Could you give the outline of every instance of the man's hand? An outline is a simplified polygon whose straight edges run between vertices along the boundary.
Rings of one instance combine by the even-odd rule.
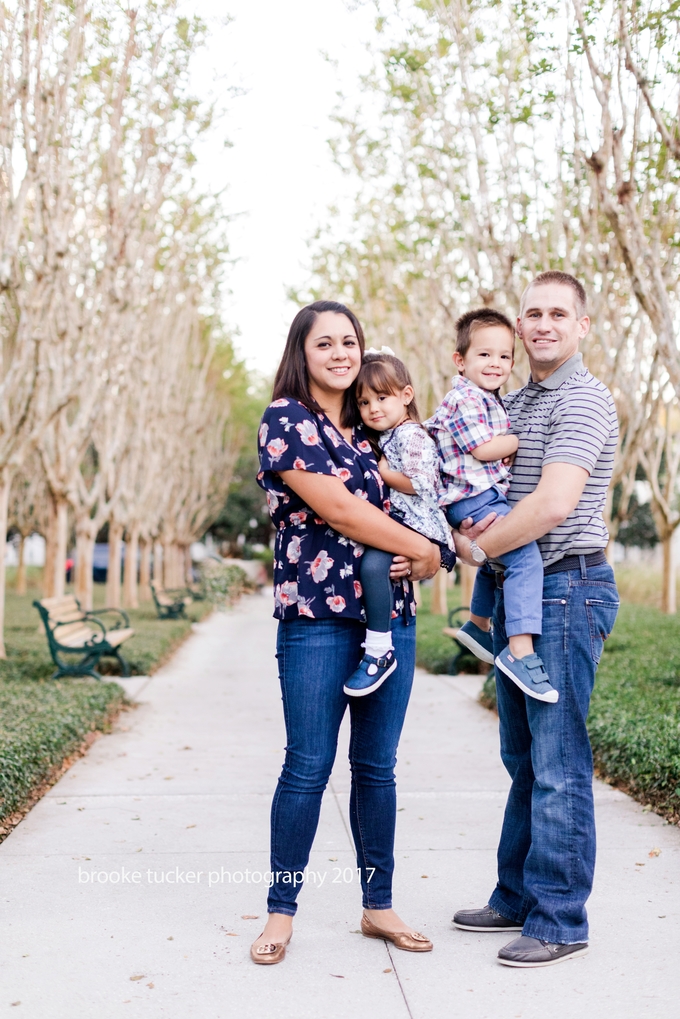
[[[497,514],[493,512],[474,525],[471,518],[467,518],[463,520],[458,531],[454,530],[453,535],[457,556],[466,564],[476,567],[480,565],[473,560],[470,551],[470,541],[475,539],[490,527],[497,518]]]

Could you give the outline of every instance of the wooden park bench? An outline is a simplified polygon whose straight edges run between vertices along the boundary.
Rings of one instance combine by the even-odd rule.
[[[130,627],[128,615],[120,609],[106,608],[90,612],[83,611],[77,599],[71,596],[49,598],[33,602],[39,613],[44,624],[52,659],[58,667],[52,677],[89,675],[98,680],[102,678],[96,668],[102,657],[115,657],[120,664],[123,677],[128,677],[130,673],[129,664],[120,652],[120,647],[135,631]],[[112,612],[117,613],[119,617],[110,628],[99,616]]]
[[[152,580],[150,586],[159,619],[171,619],[186,618],[186,607],[194,601],[194,597],[186,588],[166,591],[159,582]]]

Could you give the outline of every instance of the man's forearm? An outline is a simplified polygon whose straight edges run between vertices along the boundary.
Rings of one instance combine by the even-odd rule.
[[[532,493],[516,504],[508,516],[497,519],[488,530],[478,536],[477,543],[489,557],[493,558],[542,537],[563,522],[577,507],[589,475],[585,469],[572,464],[554,463],[545,466],[538,486]]]
[[[563,515],[561,511],[543,500],[534,492],[517,504],[508,516],[499,518],[476,540],[479,546],[491,559],[538,539],[563,522],[568,513]]]

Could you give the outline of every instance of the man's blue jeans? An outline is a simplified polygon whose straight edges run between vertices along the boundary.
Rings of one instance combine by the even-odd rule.
[[[543,576],[542,558],[536,542],[531,542],[497,557],[505,567],[505,596],[506,632],[508,636],[523,634],[540,635],[542,624],[541,599],[541,587]],[[509,515],[511,508],[504,494],[495,486],[478,495],[463,499],[446,506],[445,512],[449,524],[457,529],[465,518],[470,517],[475,524],[492,512],[502,516]],[[493,571],[488,567],[483,567],[477,571],[470,609],[473,614],[484,617],[491,617],[494,611],[495,589],[495,579]]]
[[[544,703],[528,697],[497,668],[496,679],[502,759],[512,779],[498,852],[498,883],[489,904],[506,918],[522,923],[524,935],[554,943],[574,944],[589,939],[585,905],[592,888],[596,845],[592,785],[592,754],[585,724],[597,666],[603,649],[603,641],[613,629],[619,603],[613,572],[609,565],[586,568],[583,556],[580,569],[545,576],[543,588],[543,632],[535,646],[560,697],[556,704]],[[507,643],[504,622],[503,588],[497,591],[494,621],[494,650],[497,655]]]
[[[322,797],[334,763],[340,724],[349,704],[351,727],[349,758],[351,768],[350,823],[355,844],[365,909],[390,909],[392,902],[393,849],[396,820],[396,790],[394,774],[396,752],[410,695],[415,665],[415,625],[406,626],[402,616],[392,620],[392,635],[398,668],[376,692],[361,698],[348,698],[343,692],[343,684],[362,660],[365,626],[356,620],[302,618],[278,623],[277,653],[287,736],[286,757],[271,808],[271,870],[274,878],[268,898],[268,911],[294,915],[304,872],[317,828]]]

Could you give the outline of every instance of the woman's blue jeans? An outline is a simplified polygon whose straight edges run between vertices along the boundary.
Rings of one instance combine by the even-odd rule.
[[[278,623],[277,654],[287,736],[286,757],[271,808],[271,882],[267,911],[295,915],[299,893],[317,828],[322,797],[335,760],[339,727],[349,705],[351,728],[349,755],[351,770],[350,816],[365,909],[390,909],[392,902],[393,849],[396,819],[396,787],[394,773],[396,752],[410,695],[415,665],[415,625],[406,626],[402,616],[392,621],[393,642],[399,667],[376,692],[361,698],[348,698],[343,692],[343,684],[361,661],[365,626],[356,620],[302,618]]]

